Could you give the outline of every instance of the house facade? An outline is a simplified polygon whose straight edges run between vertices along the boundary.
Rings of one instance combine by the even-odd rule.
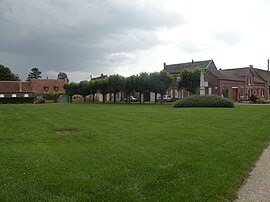
[[[29,82],[17,81],[0,81],[0,98],[11,97],[33,97],[34,95],[32,87],[30,83]]]
[[[168,64],[164,63],[164,69],[165,70],[173,76],[173,79],[171,84],[168,90],[167,94],[171,96],[173,100],[177,99],[178,98],[182,98],[188,96],[189,96],[189,92],[184,90],[179,90],[177,86],[178,85],[178,81],[180,78],[180,73],[185,69],[193,69],[200,68],[204,70],[205,72],[208,70],[217,70],[217,68],[213,60],[195,61],[192,60],[191,62],[175,64],[167,65]],[[202,85],[201,83],[201,93],[203,88],[204,92],[205,90],[204,94],[211,94],[211,88],[209,93],[208,83],[207,79],[205,82],[204,80]]]
[[[32,80],[24,82],[25,81],[0,81],[0,98],[11,97],[34,97],[32,96],[42,97],[43,94],[49,92],[65,92],[64,88],[63,87],[66,82],[66,80],[46,79],[35,79],[37,80]]]
[[[263,70],[254,68],[251,64],[249,67],[231,69],[221,70],[208,70],[207,73],[208,84],[211,89],[213,94],[233,99],[234,101],[248,100],[251,95],[254,95],[262,99],[269,99],[269,86],[268,82],[270,79],[270,72]]]

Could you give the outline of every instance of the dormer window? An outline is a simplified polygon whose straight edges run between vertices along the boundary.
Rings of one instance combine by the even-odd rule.
[[[54,86],[54,89],[57,93],[59,90],[59,86],[55,85],[57,86]]]
[[[44,90],[46,93],[47,91],[48,93],[49,87],[48,85],[44,85]]]
[[[251,85],[251,77],[248,77],[248,85]]]

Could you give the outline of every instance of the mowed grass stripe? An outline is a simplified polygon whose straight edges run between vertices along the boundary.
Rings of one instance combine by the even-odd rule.
[[[250,168],[268,143],[269,139],[269,125],[266,118],[269,114],[270,110],[268,106],[238,106],[233,109],[176,109],[169,105],[164,105],[86,104],[71,104],[63,105],[54,104],[50,105],[0,105],[0,118],[1,122],[0,135],[0,160],[1,164],[0,173],[0,200],[25,201],[87,201],[91,200],[108,201],[140,201],[144,200],[157,201],[228,201],[234,198],[238,186],[242,183]],[[75,134],[63,136],[57,135],[54,131],[66,128],[75,130]]]

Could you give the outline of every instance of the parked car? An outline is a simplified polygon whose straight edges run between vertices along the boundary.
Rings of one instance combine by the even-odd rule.
[[[169,95],[163,95],[163,100],[162,98],[163,102],[172,102],[172,97]],[[157,100],[159,102],[161,102],[161,97],[158,97]]]
[[[137,98],[133,97],[134,96],[129,96],[129,101],[132,102],[137,102]],[[126,101],[126,97],[125,96],[124,101]]]

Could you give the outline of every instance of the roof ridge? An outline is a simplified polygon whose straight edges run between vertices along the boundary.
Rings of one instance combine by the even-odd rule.
[[[209,61],[210,63],[212,60],[213,59],[209,60],[205,60],[199,61],[195,61],[191,62],[193,61],[190,62],[178,63],[166,65],[167,66],[175,65],[184,64],[196,63]]]

